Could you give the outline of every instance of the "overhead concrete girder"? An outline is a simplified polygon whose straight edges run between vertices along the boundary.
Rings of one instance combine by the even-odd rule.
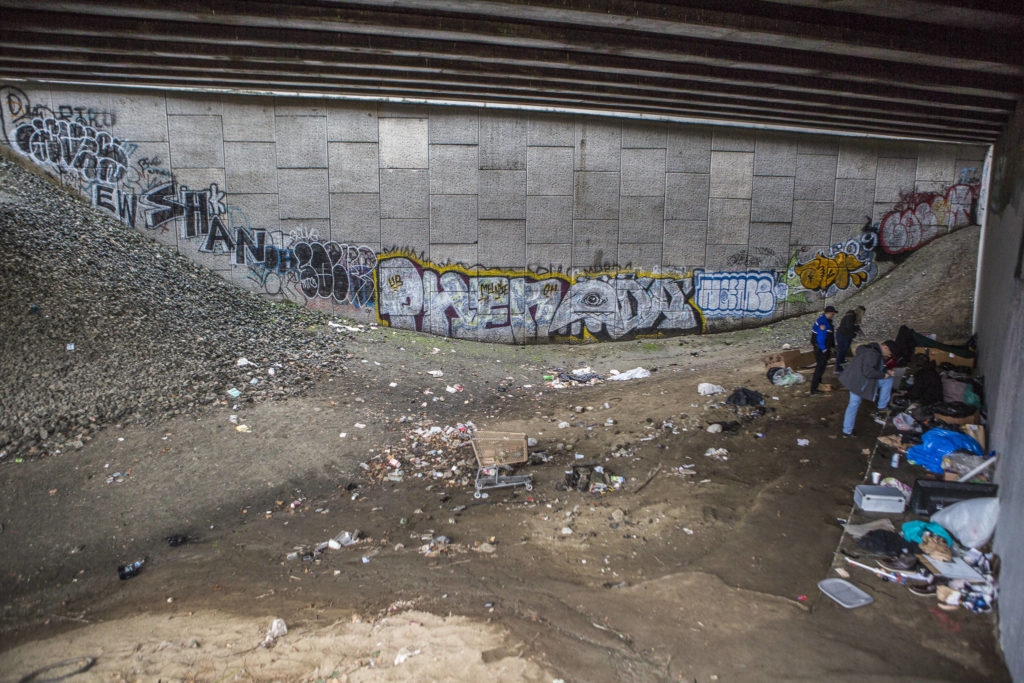
[[[0,30],[0,76],[183,88],[285,91],[583,109],[847,131],[858,133],[988,142],[998,135],[1024,85],[1024,49],[1017,38],[1024,23],[1024,8],[1002,8],[985,1],[963,5],[942,0],[883,3],[825,3],[803,0],[664,3],[620,0],[459,0],[361,0],[329,2],[163,2],[136,0],[0,2],[5,18]]]

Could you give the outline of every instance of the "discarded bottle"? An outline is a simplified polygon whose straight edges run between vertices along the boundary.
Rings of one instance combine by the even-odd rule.
[[[898,452],[892,455],[890,463],[891,468],[895,469],[898,468],[899,464],[900,457]]]
[[[137,575],[141,570],[146,560],[142,559],[132,563],[124,565],[118,566],[118,575],[121,580],[127,580]]]

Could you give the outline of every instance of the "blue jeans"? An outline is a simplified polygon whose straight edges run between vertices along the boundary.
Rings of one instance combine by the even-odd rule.
[[[835,369],[837,373],[841,372],[844,363],[852,343],[853,339],[850,337],[846,337],[837,333],[835,336],[836,344],[836,354]]]
[[[844,414],[843,431],[846,434],[852,434],[858,410],[863,399],[858,395],[851,391],[848,405]],[[878,380],[874,398],[878,401],[878,410],[883,410],[888,407],[894,381],[893,377],[889,377]]]

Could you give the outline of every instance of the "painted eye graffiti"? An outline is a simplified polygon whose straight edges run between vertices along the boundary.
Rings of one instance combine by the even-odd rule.
[[[605,297],[595,292],[591,292],[584,295],[581,299],[581,304],[592,307],[598,307],[603,305],[608,301]]]

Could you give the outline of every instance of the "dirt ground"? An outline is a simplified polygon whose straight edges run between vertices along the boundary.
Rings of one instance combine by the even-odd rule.
[[[805,386],[773,387],[764,376],[760,355],[786,341],[799,345],[809,321],[798,319],[765,328],[718,335],[583,346],[507,347],[448,340],[379,328],[350,333],[329,328],[351,357],[304,397],[252,405],[221,404],[201,414],[156,425],[106,429],[75,454],[0,465],[3,603],[0,678],[15,681],[52,664],[33,681],[76,670],[85,656],[95,661],[77,680],[233,679],[280,680],[767,680],[1008,680],[994,637],[994,616],[940,612],[931,601],[862,573],[852,578],[876,598],[872,606],[847,611],[819,593],[816,584],[830,572],[855,485],[863,481],[879,429],[863,409],[856,441],[836,439],[846,392],[810,398]],[[481,429],[525,432],[551,460],[527,465],[535,488],[502,489],[475,500],[471,488],[408,475],[400,482],[375,481],[360,467],[422,425],[452,426],[469,421]],[[568,467],[579,462],[600,464],[626,479],[621,490],[601,495],[555,488]],[[650,378],[554,390],[543,376],[584,365],[601,374],[640,366],[653,371]],[[721,396],[699,396],[699,382],[755,389],[766,397],[766,415],[742,421]],[[287,554],[357,528],[365,539],[307,562]],[[135,579],[118,580],[117,565],[144,557],[148,563]],[[420,546],[442,533],[453,542],[444,553],[428,557]],[[289,633],[260,648],[273,617],[285,620]],[[708,423],[740,421],[732,433],[708,434]],[[704,456],[710,447],[727,448],[727,460]],[[164,538],[187,534],[189,543],[171,548]],[[915,475],[905,466],[896,473],[910,483]]]

